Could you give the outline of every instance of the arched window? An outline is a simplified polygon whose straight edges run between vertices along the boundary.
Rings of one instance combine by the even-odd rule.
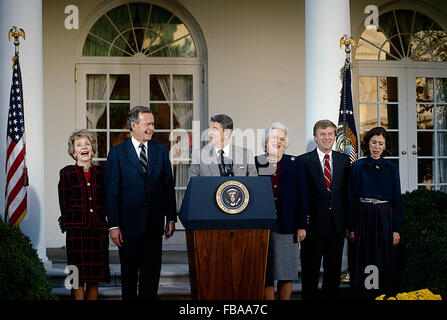
[[[418,2],[408,2],[405,9],[391,6],[400,4],[392,4],[387,8],[382,8],[379,18],[379,29],[362,28],[357,39],[358,44],[354,49],[354,67],[356,80],[353,84],[356,95],[355,99],[359,117],[360,136],[361,140],[368,130],[376,126],[385,127],[389,133],[392,146],[390,159],[399,165],[403,191],[424,188],[447,192],[447,30],[441,26],[441,21],[447,20],[433,8],[427,9]],[[430,12],[438,16],[438,21],[428,16]]]
[[[197,57],[194,41],[187,27],[176,15],[161,7],[150,3],[127,3],[109,11],[99,18],[90,30],[83,46],[83,56],[116,56],[121,57],[138,55],[144,55],[148,57]]]
[[[364,30],[359,40],[355,58],[358,60],[399,60],[407,57],[414,61],[424,61],[447,62],[447,33],[435,21],[421,13],[413,10],[392,10],[380,16],[379,23],[380,29],[368,28]]]
[[[98,146],[94,161],[100,165],[104,165],[110,148],[128,139],[129,135],[126,121],[128,112],[133,106],[144,105],[151,108],[155,118],[155,130],[153,139],[166,145],[170,153],[175,182],[177,204],[179,209],[187,185],[190,154],[193,147],[192,134],[194,122],[207,119],[206,92],[206,47],[203,35],[194,18],[175,0],[146,0],[134,1],[114,0],[106,2],[89,14],[89,18],[81,31],[77,48],[76,119],[76,127],[80,128],[85,127],[97,136]]]

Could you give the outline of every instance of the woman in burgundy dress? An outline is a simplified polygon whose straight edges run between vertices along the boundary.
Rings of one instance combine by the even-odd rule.
[[[91,164],[91,159],[96,151],[96,138],[88,131],[83,129],[73,133],[68,140],[68,153],[77,162],[73,165],[69,165],[60,170],[60,178],[58,186],[59,199],[61,214],[59,221],[62,232],[66,232],[66,242],[67,264],[76,266],[79,271],[79,288],[71,291],[74,300],[95,300],[98,296],[98,282],[109,281],[110,274],[108,248],[108,234],[104,204],[104,168]],[[84,286],[86,282],[86,291],[84,294]]]

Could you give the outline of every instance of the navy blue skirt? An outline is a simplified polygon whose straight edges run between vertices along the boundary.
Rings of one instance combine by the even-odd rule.
[[[396,246],[393,245],[393,213],[392,208],[389,203],[376,204],[366,203],[360,203],[360,211],[356,214],[354,227],[355,235],[355,241],[352,245],[350,264],[351,280],[351,286],[354,296],[361,299],[373,299],[382,294],[393,294],[394,292],[396,269]],[[367,269],[367,266],[376,266],[371,268]],[[378,279],[373,277],[373,275],[378,275]],[[370,270],[377,270],[378,272],[374,272]]]

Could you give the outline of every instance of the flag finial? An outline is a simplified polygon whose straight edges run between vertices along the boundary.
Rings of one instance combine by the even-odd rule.
[[[348,35],[345,34],[344,36],[340,38],[340,47],[341,49],[344,44],[345,46],[346,58],[349,62],[350,60],[351,46],[355,46],[355,41],[353,38],[353,37],[348,38]]]
[[[17,59],[19,52],[19,46],[20,44],[19,37],[22,37],[25,41],[25,33],[23,29],[18,29],[17,26],[14,26],[9,30],[8,35],[8,40],[10,41],[13,36],[14,38],[15,51],[15,55],[13,58],[13,63],[14,65],[14,61]]]

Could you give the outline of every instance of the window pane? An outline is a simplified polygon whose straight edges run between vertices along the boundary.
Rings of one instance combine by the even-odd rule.
[[[191,157],[192,147],[192,133],[181,130],[180,131],[175,130],[171,131],[171,136],[170,140],[172,146],[170,152],[170,157],[173,164],[189,162],[189,158]]]
[[[87,100],[106,100],[106,91],[107,87],[106,82],[106,75],[104,74],[88,74],[87,77]]]
[[[356,60],[378,60],[379,53],[379,49],[376,48],[362,39],[360,39],[358,45],[355,50],[356,54],[355,53]],[[364,31],[369,30],[368,28]]]
[[[388,131],[390,142],[390,148],[391,148],[390,152],[390,156],[398,156],[399,145],[399,141],[398,137],[399,133],[397,132],[390,132]]]
[[[131,28],[131,24],[128,10],[127,5],[122,5],[120,6],[115,8],[107,12],[107,14],[110,19],[114,24],[120,32],[121,32],[130,28]]]
[[[170,108],[169,104],[152,104],[151,103],[150,108],[154,115],[155,123],[155,128],[158,129],[171,129],[170,124]]]
[[[435,162],[431,159],[418,159],[418,183],[432,183],[433,181],[433,162]]]
[[[116,30],[110,22],[106,17],[107,16],[102,16],[94,25],[90,30],[90,34],[91,33],[110,43],[112,43],[118,34]]]
[[[368,130],[378,126],[377,104],[360,104],[360,129],[363,130]]]
[[[150,100],[153,101],[163,101],[170,100],[170,76],[168,75],[150,75]]]
[[[175,186],[178,187],[187,187],[188,179],[188,174],[189,164],[187,163],[180,163],[174,165],[174,173],[173,171],[174,176]]]
[[[436,81],[436,101],[439,102],[447,102],[447,78],[437,78]]]
[[[447,156],[447,132],[440,132],[437,134],[438,138],[438,155],[441,156]]]
[[[130,100],[130,75],[126,74],[121,74],[123,75],[109,75],[109,89],[111,93],[110,94],[110,100]]]
[[[420,78],[416,78],[416,101],[419,102],[432,102],[433,100],[433,78],[429,78],[421,77]]]
[[[118,37],[117,37],[111,48],[110,52],[110,56],[132,56],[134,52],[130,46],[131,45],[130,41],[133,36],[131,33],[132,32],[128,32]]]
[[[95,135],[97,142],[97,148],[96,153],[94,157],[97,158],[106,158],[107,156],[107,133],[105,132],[94,132],[93,134]]]
[[[152,139],[155,141],[160,142],[165,144],[168,150],[170,150],[170,143],[169,139],[170,133],[168,132],[154,132]]]
[[[87,125],[87,129],[106,129],[107,124],[107,120],[106,103],[87,103],[86,117]]]
[[[417,107],[417,129],[433,129],[433,105],[428,105],[418,104]]]
[[[446,193],[447,193],[447,185],[444,185],[440,186],[440,191]]]
[[[362,102],[376,102],[377,100],[377,77],[359,77],[359,101]]]
[[[368,131],[363,131],[365,132],[360,132],[360,141],[361,143],[363,141],[365,136],[366,136],[367,132]],[[365,155],[361,147],[359,147],[360,153],[360,157],[362,157],[366,156],[366,153]],[[359,144],[359,146],[361,146],[360,142]]]
[[[192,129],[193,109],[193,105],[191,104],[174,104],[173,107],[174,124],[174,128],[188,129]]]
[[[437,106],[436,111],[436,116],[437,128],[440,129],[447,129],[447,106],[443,105],[439,106]]]
[[[380,104],[380,126],[384,127],[386,129],[398,129],[398,105],[393,105],[389,104],[387,105],[382,104],[381,106]]]
[[[127,118],[130,108],[130,104],[126,103],[111,103],[110,106],[110,129],[127,129]]]
[[[178,57],[196,57],[197,55],[194,42],[190,34],[189,36],[180,39],[175,42],[169,46],[169,51],[170,49],[171,56]]]
[[[385,102],[397,102],[398,100],[398,82],[397,77],[380,77],[379,85],[380,87],[380,101]]]
[[[418,155],[421,156],[433,156],[434,154],[434,147],[433,132],[418,132],[417,134],[418,148]]]
[[[173,75],[173,100],[178,101],[189,101],[193,100],[193,84],[192,75]]]
[[[108,56],[108,55],[110,44],[106,43],[105,41],[101,40],[94,36],[89,34],[87,37],[83,47],[83,56]]]
[[[438,169],[439,169],[438,173],[439,177],[439,183],[447,183],[447,159],[442,159],[438,160],[439,165]]]
[[[112,147],[121,143],[125,141],[130,138],[130,134],[127,130],[126,132],[110,132],[110,147]]]

